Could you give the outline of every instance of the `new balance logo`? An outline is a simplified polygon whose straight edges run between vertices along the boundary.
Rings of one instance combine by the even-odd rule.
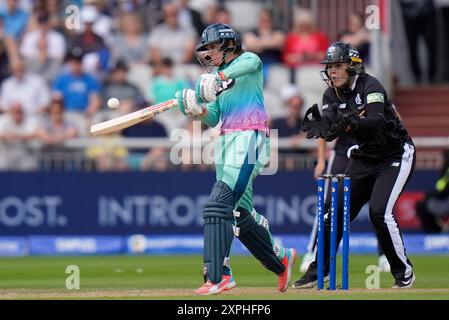
[[[359,57],[359,52],[356,50],[349,50],[349,56],[352,57]]]
[[[411,278],[407,281],[403,281],[401,282],[405,285],[409,285],[411,283],[412,279]]]
[[[400,165],[400,163],[398,162],[393,162],[391,166],[392,167],[399,167]]]

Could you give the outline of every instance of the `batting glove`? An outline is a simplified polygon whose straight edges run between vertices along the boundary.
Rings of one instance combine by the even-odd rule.
[[[216,100],[216,94],[218,90],[221,80],[217,75],[209,74],[202,74],[199,79],[196,86],[196,95],[202,102],[207,103],[212,102]]]
[[[200,102],[197,101],[197,99],[195,91],[190,89],[184,89],[179,91],[178,91],[175,96],[178,101],[178,104],[182,113],[189,116],[195,116],[200,115],[203,113],[204,109],[204,104]]]

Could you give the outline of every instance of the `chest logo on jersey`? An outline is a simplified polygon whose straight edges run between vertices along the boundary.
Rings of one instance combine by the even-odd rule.
[[[361,105],[362,103],[362,101],[359,93],[357,93],[357,95],[355,99],[355,101],[357,105]]]
[[[218,87],[216,94],[217,96],[221,94],[224,91],[229,89],[233,87],[235,83],[235,80],[233,79],[229,79],[229,80],[221,82],[221,83]]]
[[[338,108],[341,109],[345,109],[346,107],[346,103],[341,103],[343,104],[340,104]]]

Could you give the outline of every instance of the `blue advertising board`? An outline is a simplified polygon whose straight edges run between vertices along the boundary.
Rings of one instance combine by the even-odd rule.
[[[78,173],[0,173],[0,236],[77,235],[127,235],[138,234],[155,235],[186,234],[195,235],[202,234],[202,209],[215,180],[214,172],[178,172]],[[311,171],[296,171],[294,172],[279,172],[274,175],[257,177],[254,187],[254,205],[259,212],[267,217],[274,234],[298,235],[308,233],[314,221],[316,204],[315,185]],[[416,171],[406,190],[422,192],[432,189],[438,172],[430,171]],[[373,232],[366,206],[351,227],[354,232]]]
[[[202,254],[203,250],[203,235],[132,235],[130,236],[42,236],[0,237],[0,256],[50,255],[115,255],[119,254],[136,255],[143,255]],[[449,254],[449,234],[432,235],[414,234],[404,234],[403,238],[408,254]],[[350,254],[377,254],[378,250],[377,239],[373,233],[352,233],[350,239]],[[301,254],[307,251],[308,235],[275,235],[274,241],[287,247],[295,247]],[[249,251],[245,248],[239,240],[235,239],[231,251],[232,255],[249,255]]]

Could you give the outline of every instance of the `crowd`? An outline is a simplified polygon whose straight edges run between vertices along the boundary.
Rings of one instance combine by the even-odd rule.
[[[0,0],[0,157],[0,170],[35,170],[41,168],[40,159],[45,155],[69,152],[64,146],[64,141],[76,137],[86,137],[91,124],[151,104],[173,98],[176,91],[193,85],[203,71],[196,58],[195,49],[204,26],[214,22],[233,23],[231,15],[221,1],[205,1],[204,10],[200,12],[190,7],[191,2],[186,0],[168,1],[122,1],[86,0],[82,1],[30,0]],[[266,82],[276,82],[272,89],[267,87],[266,102],[273,129],[278,129],[281,137],[291,137],[291,147],[283,153],[294,154],[302,152],[300,126],[305,98],[296,73],[304,67],[311,66],[317,67],[329,43],[327,36],[318,30],[313,15],[306,9],[296,10],[291,30],[282,30],[275,25],[272,12],[267,9],[261,9],[254,30],[243,30],[241,34],[244,47],[260,56],[264,64],[264,75]],[[129,150],[119,144],[122,137],[168,137],[174,129],[192,127],[178,111],[171,111],[137,127],[104,138],[104,144],[87,147],[82,156],[92,161],[98,170],[124,170],[128,169],[165,170],[169,164],[154,166],[153,163],[168,163],[168,149],[154,148],[148,150]],[[362,16],[353,15],[348,18],[348,29],[341,37],[357,46],[363,54],[369,54],[369,33],[364,29]],[[288,78],[280,82],[275,76],[269,79],[269,72],[278,66],[287,72]],[[117,110],[108,110],[106,102],[111,96],[121,100]],[[292,168],[292,164],[286,160],[286,166]]]

